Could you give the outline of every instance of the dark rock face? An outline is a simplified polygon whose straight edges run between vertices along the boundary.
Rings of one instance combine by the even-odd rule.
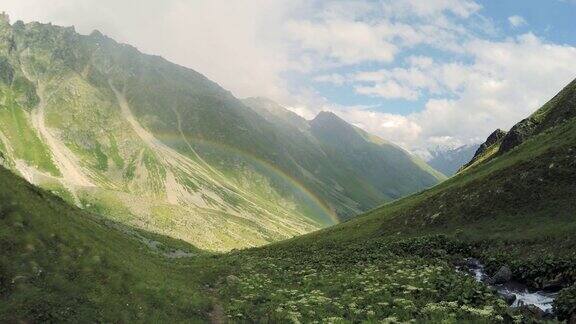
[[[486,141],[479,147],[474,156],[474,158],[475,158],[483,153],[491,146],[495,144],[505,137],[507,133],[504,131],[500,129],[496,129],[493,133],[489,135]]]
[[[512,294],[504,294],[502,296],[508,305],[510,306],[515,302],[517,298],[516,295]]]
[[[489,135],[486,141],[482,144],[480,146],[476,151],[472,159],[459,170],[461,170],[469,166],[475,162],[479,156],[480,156],[489,149],[488,148],[502,140],[506,135],[507,133],[504,131],[500,129],[496,129],[494,132]]]
[[[574,80],[539,110],[531,116],[516,124],[508,133],[503,140],[498,153],[502,154],[511,150],[515,147],[521,144],[529,138],[542,132],[550,128],[557,126],[570,119],[576,117],[576,80]]]
[[[494,276],[489,279],[488,279],[487,283],[490,284],[503,284],[511,280],[512,278],[512,272],[508,266],[502,266],[494,275]]]
[[[504,153],[509,151],[522,143],[533,134],[538,125],[532,118],[528,118],[523,120],[514,126],[512,128],[504,138],[500,147],[499,153]]]

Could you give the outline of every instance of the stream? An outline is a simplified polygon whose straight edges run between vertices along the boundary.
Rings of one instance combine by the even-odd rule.
[[[545,312],[552,312],[552,304],[558,293],[554,292],[540,291],[530,291],[527,286],[521,283],[512,280],[504,284],[488,285],[493,288],[501,295],[505,297],[512,295],[516,297],[511,307],[519,307],[527,305],[533,305]],[[479,282],[484,282],[490,277],[486,274],[484,266],[477,259],[468,259],[468,268],[475,279]]]

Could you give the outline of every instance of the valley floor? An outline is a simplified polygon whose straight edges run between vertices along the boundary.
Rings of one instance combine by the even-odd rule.
[[[263,247],[220,254],[208,254],[184,242],[127,227],[69,205],[59,198],[0,168],[0,282],[0,322],[265,322],[272,323],[449,322],[517,322],[576,321],[576,226],[574,193],[576,189],[576,124],[574,120],[523,144],[521,148],[464,173],[428,190],[383,206],[357,218],[323,230]],[[560,290],[553,305],[553,314],[545,314],[532,307],[511,308],[499,293],[458,268],[469,257],[480,259],[491,277],[506,265],[510,277],[536,289]]]

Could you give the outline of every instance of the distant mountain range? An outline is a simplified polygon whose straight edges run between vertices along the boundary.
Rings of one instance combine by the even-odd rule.
[[[160,57],[143,54],[133,47],[118,43],[96,31],[86,37],[73,30],[48,24],[15,22],[12,26],[5,15],[0,20],[0,148],[2,164],[34,184],[51,191],[71,203],[119,222],[184,240],[204,249],[221,250],[259,245],[313,231],[352,217],[386,202],[434,185],[445,178],[424,162],[396,146],[351,125],[331,113],[321,113],[310,122],[268,100],[259,98],[241,100],[197,72],[169,62]]]
[[[464,145],[456,148],[440,147],[429,150],[430,158],[426,161],[430,166],[448,176],[454,175],[460,168],[471,160],[480,145],[478,144],[472,144],[468,145]]]

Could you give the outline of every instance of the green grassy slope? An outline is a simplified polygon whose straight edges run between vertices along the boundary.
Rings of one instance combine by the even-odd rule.
[[[104,213],[116,220],[148,230],[186,240],[202,248],[218,250],[255,246],[309,232],[356,215],[385,201],[420,190],[438,182],[438,176],[425,165],[406,156],[399,162],[396,148],[378,155],[369,166],[381,165],[380,180],[356,169],[366,167],[354,156],[362,152],[362,146],[351,152],[330,151],[305,134],[292,134],[290,127],[279,127],[197,72],[171,63],[159,57],[142,54],[133,47],[118,43],[97,32],[87,36],[77,34],[74,29],[45,24],[16,22],[12,25],[3,17],[0,24],[0,148],[7,166],[35,184],[59,194],[73,204]],[[400,169],[406,169],[406,182],[401,176],[388,181]],[[388,153],[393,163],[377,163],[386,160]],[[341,158],[337,154],[351,154]]]
[[[236,281],[222,283],[221,292],[230,301],[227,306],[233,318],[247,318],[297,319],[303,321],[322,320],[332,316],[349,321],[376,320],[408,320],[460,322],[464,321],[487,322],[532,320],[520,311],[509,309],[494,296],[450,270],[467,256],[482,259],[491,274],[502,265],[509,265],[515,279],[535,288],[563,288],[555,304],[557,319],[565,320],[575,315],[576,247],[576,119],[568,119],[534,135],[516,148],[487,162],[477,165],[430,189],[385,205],[366,214],[343,223],[308,235],[229,257],[228,262],[235,266]],[[575,110],[576,106],[561,106],[563,110]],[[251,263],[242,263],[248,257]]]
[[[330,162],[318,151],[318,147],[298,134],[287,135],[285,127],[278,129],[278,122],[268,120],[199,73],[168,62],[159,57],[143,55],[132,47],[118,44],[98,33],[94,33],[90,36],[82,39],[82,44],[90,49],[91,74],[100,75],[96,79],[106,76],[113,79],[116,84],[125,88],[127,98],[140,122],[159,138],[184,153],[203,160],[221,172],[231,172],[236,169],[248,169],[258,173],[258,168],[252,160],[238,158],[239,153],[254,160],[268,164],[313,192],[342,218],[348,218],[377,205],[390,195],[381,192],[368,203],[360,200],[359,195],[352,197],[333,188],[354,187],[366,196],[375,196],[367,189],[363,191],[362,186],[354,186],[358,182],[367,182],[361,179],[355,179],[356,174],[341,171],[343,166],[330,167]],[[430,169],[414,168],[414,182],[400,183],[403,188],[395,188],[395,182],[386,185],[388,190],[408,194],[437,183],[438,179],[430,174]],[[284,196],[291,195],[273,179],[268,179],[274,188]],[[241,175],[233,176],[239,186],[250,186]],[[344,169],[355,169],[357,165],[347,164]],[[318,166],[325,166],[328,171],[321,170]],[[178,145],[178,137],[180,142],[188,145]],[[412,160],[407,165],[413,166]],[[304,203],[297,199],[296,203]]]
[[[237,154],[238,149],[221,152],[219,147],[202,150],[211,154],[210,165],[195,152],[181,130],[180,122],[189,117],[207,130],[230,129],[218,124],[226,118],[217,117],[223,113],[232,126],[237,114],[234,106],[207,101],[199,105],[187,101],[185,107],[193,113],[211,115],[215,122],[212,128],[190,116],[180,117],[178,110],[160,99],[172,97],[201,99],[225,93],[222,89],[195,72],[176,66],[156,57],[146,56],[127,46],[120,45],[101,36],[81,36],[72,29],[36,23],[24,24],[18,21],[11,26],[4,19],[0,23],[0,70],[3,74],[0,90],[0,139],[4,164],[35,184],[58,193],[72,203],[94,211],[102,212],[113,219],[148,230],[180,238],[207,249],[220,250],[259,245],[311,231],[334,223],[333,212],[300,184],[295,182],[271,164]],[[162,86],[178,90],[176,94],[169,91],[144,104],[128,98],[134,94],[125,79],[135,74],[126,67],[139,71],[144,75],[132,81],[157,79],[157,71],[164,69],[168,79]],[[141,108],[160,101],[166,106],[154,108],[159,115],[179,118],[170,124],[171,134],[158,133],[153,125],[154,116],[141,112]],[[224,109],[216,117],[211,114],[220,108]],[[243,109],[257,115],[236,101]],[[121,61],[125,55],[130,62]],[[236,99],[227,94],[228,101]],[[102,49],[107,43],[111,48]]]
[[[203,254],[186,243],[133,230],[113,223],[102,218],[70,206],[59,198],[29,184],[0,167],[0,289],[0,322],[84,322],[183,321],[201,322],[207,320],[212,303],[198,281],[199,277],[192,274],[199,271],[191,263],[168,257],[179,253],[191,253],[195,260],[204,258]]]
[[[446,178],[418,159],[396,146],[349,124],[332,113],[322,112],[313,120],[307,121],[274,102],[264,98],[249,98],[242,101],[275,125],[282,138],[287,140],[286,148],[298,154],[295,160],[312,175],[310,181],[306,182],[308,186],[328,197],[327,202],[340,202],[336,204],[332,204],[341,218],[348,218],[362,210],[367,210],[383,201],[392,200],[431,186]]]
[[[211,321],[252,322],[378,322],[391,323],[408,321],[462,323],[521,322],[525,315],[509,308],[495,292],[453,268],[466,257],[475,257],[484,261],[490,273],[505,263],[511,268],[514,278],[537,288],[556,286],[563,288],[554,307],[559,320],[569,319],[575,313],[576,249],[576,202],[576,119],[568,117],[576,108],[570,99],[545,110],[547,116],[556,116],[556,110],[563,117],[528,137],[513,149],[493,156],[433,188],[385,205],[344,223],[300,237],[259,248],[218,255],[205,255],[184,243],[116,224],[70,206],[48,192],[36,188],[5,170],[0,171],[0,321],[147,322]],[[108,159],[109,172],[124,164],[121,176],[153,181],[144,170],[162,173],[171,168],[143,152],[135,157],[118,148],[123,163]],[[113,92],[102,70],[72,64],[86,79],[70,88],[54,87],[61,79],[45,80],[46,84],[62,91],[82,91],[81,85],[90,84],[95,96],[118,108],[110,97]],[[166,206],[158,204],[145,226],[174,227]],[[37,67],[36,73],[44,73],[43,59],[72,55],[77,48],[27,59],[25,67]],[[141,124],[160,133],[162,122],[143,110],[136,115]],[[137,80],[121,80],[121,70],[114,84],[134,93]],[[42,39],[55,39],[42,34],[52,32],[41,25],[30,25],[41,30],[30,35]],[[208,144],[198,151],[231,156]],[[56,28],[59,37],[78,38],[77,34]],[[146,209],[151,199],[146,197],[131,205]],[[105,56],[98,58],[100,66],[117,67]],[[222,165],[222,171],[231,165],[243,165],[243,161],[231,159]],[[119,199],[125,198],[115,190],[100,193]],[[92,177],[93,182],[108,183],[110,178]],[[116,138],[108,147],[122,146],[120,138]],[[135,159],[148,168],[132,168]],[[118,208],[118,219],[131,217]],[[94,146],[86,145],[85,152],[99,151]],[[354,134],[366,139],[366,133],[348,133],[356,141]],[[133,93],[129,104],[139,106]],[[122,140],[138,138],[133,133]],[[81,146],[70,145],[71,149],[82,150]],[[572,98],[574,92],[566,91],[567,98]],[[137,187],[140,181],[125,184]],[[102,205],[92,208],[98,213]],[[224,104],[219,109],[231,108]]]
[[[503,264],[509,265],[516,279],[540,288],[552,285],[570,287],[576,279],[575,228],[573,191],[576,181],[576,120],[572,119],[529,139],[512,151],[466,171],[431,189],[386,205],[367,214],[336,226],[297,238],[260,248],[213,256],[204,255],[185,244],[113,224],[73,207],[2,169],[0,173],[1,241],[3,247],[0,270],[0,317],[9,320],[143,321],[152,320],[190,321],[277,322],[393,322],[414,320],[424,322],[509,322],[530,320],[530,316],[509,307],[494,291],[453,268],[466,257],[481,258],[490,273]],[[574,310],[574,288],[565,288],[558,297],[555,308],[558,319],[568,319]],[[168,258],[183,253],[193,253],[182,259]]]

